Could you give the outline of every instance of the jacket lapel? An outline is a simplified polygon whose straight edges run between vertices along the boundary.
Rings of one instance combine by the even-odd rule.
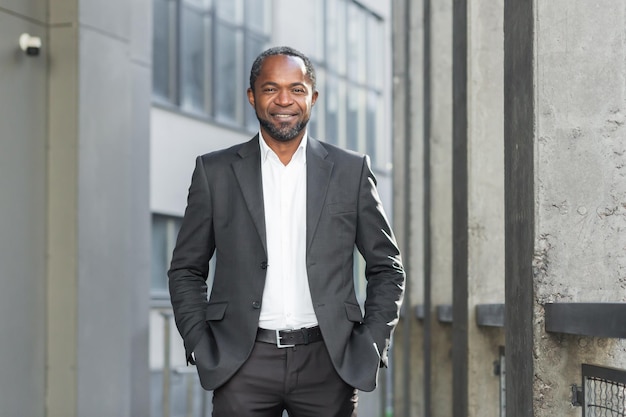
[[[261,174],[259,141],[259,137],[257,134],[253,139],[243,145],[238,152],[240,159],[232,163],[233,170],[238,182],[246,204],[262,243],[266,254],[267,253],[266,235],[263,196],[263,188]]]
[[[307,222],[306,228],[307,237],[306,246],[308,251],[312,242],[324,205],[332,170],[334,164],[326,159],[328,153],[320,143],[309,136],[307,146],[307,194],[306,198]]]

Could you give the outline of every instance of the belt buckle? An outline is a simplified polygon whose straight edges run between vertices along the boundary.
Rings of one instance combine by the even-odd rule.
[[[280,348],[286,348],[293,347],[296,345],[294,344],[282,344],[281,341],[280,330],[275,330],[276,334],[277,347]]]

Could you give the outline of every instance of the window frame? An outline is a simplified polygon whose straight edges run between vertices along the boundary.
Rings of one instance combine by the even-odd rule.
[[[238,0],[235,4],[237,19],[225,19],[218,15],[219,0],[205,0],[205,35],[203,41],[205,46],[203,62],[205,66],[203,105],[197,108],[185,105],[183,98],[184,88],[182,33],[182,29],[185,25],[183,7],[193,7],[182,3],[187,0],[153,0],[156,8],[158,3],[167,5],[166,12],[169,23],[167,45],[156,44],[157,37],[153,34],[153,55],[165,47],[168,63],[167,79],[163,88],[159,88],[154,79],[152,89],[152,101],[154,105],[161,107],[212,123],[252,133],[257,127],[252,128],[249,115],[245,109],[249,106],[245,92],[248,86],[247,75],[244,67],[251,53],[255,56],[267,47],[271,39],[272,17],[272,1],[263,0],[264,12],[262,30],[247,23],[253,20],[247,14],[252,12],[245,5],[251,1],[259,2],[260,0]],[[218,77],[219,58],[217,44],[217,32],[220,27],[225,27],[235,31],[237,37],[235,57],[235,77],[231,80],[234,84],[234,112],[230,115],[220,113],[217,84],[221,82]],[[262,45],[261,50],[250,52],[251,45]],[[166,94],[160,94],[158,90],[166,90]],[[153,63],[157,60],[153,57]]]

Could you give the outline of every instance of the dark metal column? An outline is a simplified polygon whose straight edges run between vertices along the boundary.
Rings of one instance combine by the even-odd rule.
[[[533,70],[534,42],[534,13],[532,0],[504,0],[504,122],[505,184],[505,302],[506,325],[505,329],[507,382],[506,391],[507,417],[531,417],[533,413],[533,279],[532,262],[534,243],[534,78]]]
[[[411,297],[411,265],[410,261],[411,245],[411,219],[412,215],[411,198],[411,175],[412,123],[411,116],[412,112],[411,63],[411,0],[405,0],[403,5],[405,18],[404,59],[404,82],[406,86],[404,116],[404,131],[405,135],[404,162],[405,175],[404,180],[404,216],[403,223],[406,229],[405,234],[405,244],[404,251],[407,255],[402,258],[407,275],[403,305],[404,310],[403,333],[404,337],[403,349],[405,369],[403,371],[403,398],[404,416],[411,417],[411,374],[410,370],[411,346],[411,324],[412,320]]]
[[[467,149],[468,143],[467,74],[467,54],[468,42],[467,38],[468,18],[467,0],[454,0],[453,5],[453,163],[452,171],[453,177],[453,327],[452,343],[453,379],[453,417],[464,417],[468,416],[468,247],[468,153]]]
[[[431,22],[431,0],[423,0],[423,96],[423,199],[424,203],[423,216],[424,296],[423,302],[424,308],[424,337],[423,341],[424,379],[423,391],[424,395],[424,416],[430,416],[432,411],[431,391],[432,371],[431,361],[432,341],[432,280],[431,275],[432,265],[431,210],[431,120],[432,114],[431,109],[432,105],[431,94],[431,45],[432,41]]]

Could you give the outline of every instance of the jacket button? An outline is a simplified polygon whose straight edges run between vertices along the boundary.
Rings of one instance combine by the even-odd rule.
[[[259,301],[253,301],[252,304],[253,308],[258,309],[260,308],[261,304]]]
[[[265,269],[263,270],[267,269],[268,265],[267,261],[263,261],[262,263],[261,261],[261,269]]]

